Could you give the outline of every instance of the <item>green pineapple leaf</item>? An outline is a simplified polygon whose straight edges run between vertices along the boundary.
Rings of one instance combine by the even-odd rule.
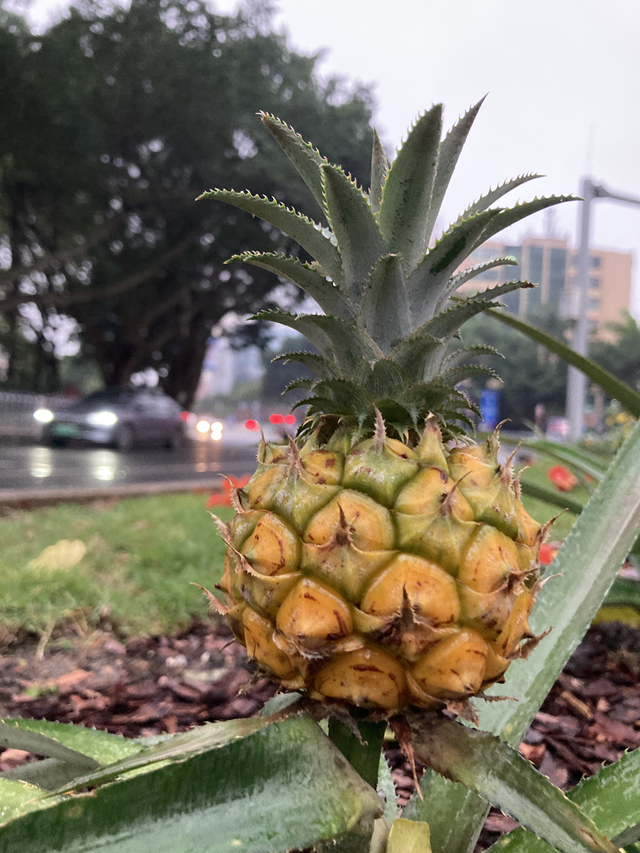
[[[411,306],[414,328],[433,316],[452,273],[471,253],[489,226],[490,221],[500,214],[499,209],[484,212],[464,221],[446,232],[436,244],[422,259],[409,276],[407,285],[408,297]]]
[[[486,355],[495,356],[501,358],[505,358],[497,349],[489,345],[474,345],[456,350],[448,354],[442,361],[442,368],[450,369],[458,365],[465,359],[469,357],[476,357],[482,355]]]
[[[343,279],[342,264],[339,251],[329,237],[325,234],[320,226],[301,214],[276,201],[249,193],[214,189],[201,194],[198,199],[213,199],[225,202],[262,219],[287,234],[315,259],[336,283],[341,284]]]
[[[312,391],[316,385],[318,380],[307,378],[299,378],[301,379],[294,380],[288,383],[282,393],[285,394],[290,391],[295,390],[299,390]]]
[[[536,287],[533,283],[519,280],[504,283],[465,298],[457,298],[454,305],[438,314],[423,324],[415,333],[420,334],[425,333],[444,340],[450,339],[466,321],[480,313],[486,311],[488,307],[493,307],[496,300],[501,296],[518,289],[524,289]]]
[[[360,300],[365,282],[370,272],[380,257],[388,253],[367,198],[359,187],[340,168],[324,164],[322,171],[324,181],[325,199],[329,222],[337,241],[343,267],[345,291],[358,303]]]
[[[382,352],[366,333],[358,330],[353,326],[338,318],[325,315],[298,315],[280,311],[265,311],[255,315],[253,319],[279,323],[294,329],[305,335],[324,357],[334,360],[344,375],[351,375],[361,358],[366,358],[371,361],[375,361],[382,356]]]
[[[321,171],[321,166],[329,162],[311,144],[306,142],[294,129],[278,118],[265,112],[259,112],[261,121],[281,147],[311,191],[324,214],[324,198]]]
[[[353,382],[342,379],[335,380],[320,380],[314,388],[320,394],[330,398],[334,401],[331,411],[341,414],[352,414],[359,418],[367,415],[373,408],[374,402],[369,394]]]
[[[495,188],[490,190],[467,208],[460,216],[455,224],[455,226],[469,217],[485,210],[505,195],[514,189],[529,181],[543,177],[543,175],[528,173],[506,181],[499,185]]]
[[[232,261],[242,261],[272,272],[291,281],[318,303],[321,309],[326,313],[348,320],[354,320],[357,314],[356,308],[349,298],[332,282],[327,280],[308,264],[294,258],[274,253],[246,252],[228,259]]]
[[[501,266],[511,265],[515,266],[519,265],[517,260],[513,257],[509,256],[499,257],[488,262],[470,267],[451,278],[449,283],[452,292],[469,280],[483,273],[488,270]]]
[[[372,161],[371,166],[371,177],[370,200],[372,213],[377,217],[379,213],[381,204],[383,190],[387,176],[389,167],[385,152],[376,130],[374,127],[373,134]]]
[[[275,362],[281,361],[286,364],[294,362],[300,363],[312,370],[320,379],[335,379],[340,378],[340,373],[333,360],[314,353],[302,351],[293,351],[276,356],[272,361]]]
[[[406,289],[405,278],[399,255],[387,255],[378,261],[365,285],[357,323],[358,327],[367,332],[387,356],[395,343],[402,339],[410,325],[410,315]]]
[[[391,359],[405,371],[411,381],[422,381],[425,375],[426,367],[438,354],[443,352],[445,344],[442,340],[426,332],[419,331],[406,338],[394,347],[390,354]]]
[[[561,203],[580,200],[573,196],[552,196],[550,197],[536,198],[528,202],[517,204],[510,208],[500,210],[498,215],[489,224],[486,231],[477,242],[474,249],[501,231],[535,213]]]
[[[356,382],[360,382],[374,398],[397,397],[409,383],[409,378],[399,365],[389,358],[379,359],[373,366],[365,362],[366,372],[358,371],[355,376]]]
[[[626,847],[640,838],[640,749],[624,754],[618,761],[602,769],[596,774],[582,781],[567,793],[567,798],[580,807],[584,814],[594,822],[602,832],[612,839],[618,847]],[[493,853],[552,853],[553,848],[529,831],[521,828],[502,836],[489,850]]]
[[[427,248],[428,238],[426,231],[435,179],[442,126],[442,105],[438,104],[419,117],[409,132],[406,140],[399,150],[389,170],[383,193],[380,211],[380,227],[390,253],[401,253],[406,270],[410,271],[417,265]]]
[[[480,101],[470,108],[448,132],[439,147],[436,172],[429,212],[426,222],[425,233],[425,239],[427,246],[433,231],[442,203],[461,152],[477,114],[484,100],[484,96]]]
[[[418,758],[441,774],[473,790],[527,827],[563,853],[619,853],[618,849],[581,810],[545,777],[537,772],[530,763],[497,737],[486,732],[478,732],[446,719],[436,718],[425,720],[424,715],[413,714],[409,717],[413,745]],[[423,810],[428,813],[428,803]]]
[[[467,364],[452,368],[440,372],[439,376],[442,381],[453,386],[469,378],[480,376],[491,377],[489,378],[500,379],[499,374],[491,368],[487,366],[475,364]]]

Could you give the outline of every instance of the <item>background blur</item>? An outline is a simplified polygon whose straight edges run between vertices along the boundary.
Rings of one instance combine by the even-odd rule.
[[[73,396],[107,385],[157,383],[185,409],[238,420],[289,410],[279,393],[301,370],[269,362],[289,344],[278,331],[246,321],[252,312],[276,303],[298,308],[292,288],[255,269],[223,263],[242,248],[292,250],[280,233],[220,204],[193,201],[204,188],[221,186],[269,194],[311,213],[310,197],[255,116],[259,109],[278,114],[367,187],[371,128],[374,122],[390,153],[419,109],[443,100],[449,125],[471,104],[488,93],[445,202],[440,231],[489,186],[526,171],[547,174],[522,195],[578,192],[579,177],[587,175],[621,192],[640,196],[639,58],[640,8],[633,0],[567,2],[511,3],[507,0],[395,3],[294,0],[208,3],[137,0],[130,5],[84,2],[69,6],[45,0],[3,3],[0,22],[0,76],[6,96],[0,127],[0,391]],[[640,383],[640,290],[636,258],[640,235],[639,209],[603,203],[596,205],[590,285],[591,356],[632,385]],[[521,268],[511,272],[539,283],[538,290],[515,295],[508,308],[555,335],[571,337],[567,306],[574,285],[577,205],[564,205],[510,230],[471,259],[476,263],[504,253],[516,256]],[[465,328],[466,339],[488,341],[507,355],[507,362],[494,364],[504,379],[500,389],[468,388],[478,400],[486,390],[500,392],[500,414],[521,428],[533,420],[544,426],[564,413],[566,369],[533,343],[482,317]],[[610,414],[607,399],[590,394],[588,426],[601,429]]]

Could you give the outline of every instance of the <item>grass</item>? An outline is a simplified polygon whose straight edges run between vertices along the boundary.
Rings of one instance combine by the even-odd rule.
[[[121,636],[167,632],[185,625],[195,616],[206,617],[208,607],[202,593],[189,582],[198,582],[210,589],[219,581],[223,569],[224,547],[205,508],[203,495],[171,495],[89,505],[60,504],[56,507],[14,512],[0,520],[0,642],[25,631],[40,636],[63,624],[84,633],[102,621],[109,621]],[[35,568],[31,563],[43,549],[62,539],[80,539],[87,547],[86,555],[75,567],[68,569]],[[232,514],[231,509],[221,508],[220,515],[228,519]]]
[[[221,577],[225,549],[204,506],[204,495],[172,495],[81,505],[66,504],[30,511],[15,511],[0,520],[0,645],[25,632],[41,636],[68,632],[71,628],[86,634],[103,621],[108,621],[120,636],[174,632],[195,617],[205,618],[209,609],[201,591],[189,584],[196,581],[211,590]],[[44,549],[62,539],[79,539],[87,546],[86,556],[72,569],[43,569],[30,564]],[[546,472],[552,462],[541,456],[522,477],[549,488]],[[524,497],[526,508],[541,523],[558,514],[558,510],[540,501]],[[550,536],[554,540],[565,539],[577,517],[565,512],[557,521]],[[586,502],[588,492],[579,486],[570,495]],[[219,514],[226,520],[233,514],[230,508],[220,508]]]

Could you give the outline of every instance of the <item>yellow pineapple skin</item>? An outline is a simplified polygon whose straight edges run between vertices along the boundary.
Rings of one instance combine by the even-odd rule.
[[[429,418],[423,434],[414,448],[379,434],[350,445],[344,435],[319,448],[310,440],[304,447],[261,444],[257,471],[238,497],[238,512],[225,532],[228,548],[221,589],[226,594],[229,622],[234,634],[261,669],[288,689],[306,689],[311,697],[394,713],[411,706],[430,708],[466,700],[501,678],[512,660],[521,656],[524,643],[532,637],[528,619],[536,594],[543,529],[527,513],[516,494],[509,466],[499,467],[497,434],[483,444],[444,448],[435,420]]]

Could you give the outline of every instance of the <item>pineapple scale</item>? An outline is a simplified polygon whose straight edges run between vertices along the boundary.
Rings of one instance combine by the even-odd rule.
[[[538,551],[545,531],[527,514],[514,489],[510,464],[499,466],[497,433],[484,444],[444,447],[435,419],[428,419],[419,443],[413,448],[379,434],[349,446],[348,438],[338,434],[323,448],[310,441],[302,448],[262,444],[258,469],[239,497],[239,509],[229,528],[225,571],[220,587],[227,595],[228,620],[235,635],[261,669],[288,689],[306,689],[311,697],[394,713],[409,706],[428,708],[466,700],[502,678],[511,661],[523,655],[532,636],[528,620],[535,598],[539,574]]]

